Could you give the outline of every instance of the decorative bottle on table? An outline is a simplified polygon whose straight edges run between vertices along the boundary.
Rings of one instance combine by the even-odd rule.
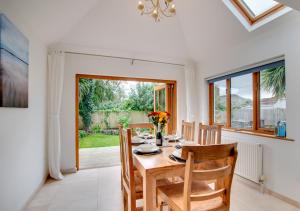
[[[158,124],[156,136],[156,145],[158,146],[162,146],[163,142],[163,138],[161,130],[161,124]]]
[[[158,146],[162,146],[163,144],[163,139],[162,132],[164,129],[164,128],[168,122],[169,118],[170,118],[170,114],[167,112],[157,111],[155,111],[148,114],[148,115],[150,122],[154,123],[153,124],[156,128],[156,145]]]

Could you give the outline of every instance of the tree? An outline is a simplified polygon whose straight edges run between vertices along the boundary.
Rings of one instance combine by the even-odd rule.
[[[79,106],[79,113],[82,118],[83,123],[85,131],[90,132],[90,127],[92,123],[92,115],[95,110],[101,107],[114,106],[119,105],[122,98],[124,98],[124,91],[122,90],[120,84],[122,83],[119,81],[99,80],[89,79],[85,79],[81,78],[79,81],[79,99],[80,97]]]
[[[285,77],[285,67],[283,66],[279,66],[281,67],[272,68],[265,70],[261,72],[261,83],[264,89],[270,92],[272,92],[275,97],[279,99],[285,97],[286,78]]]
[[[100,103],[107,102],[116,102],[122,100],[123,97],[124,99],[124,92],[121,87],[121,81],[105,80],[96,80],[95,82],[95,86],[94,101],[95,105],[99,105]]]
[[[84,96],[89,92],[90,86],[90,81],[86,79],[80,78],[79,81],[79,97],[80,101],[82,100],[83,96]]]
[[[92,114],[94,110],[94,100],[93,100],[95,88],[95,81],[91,79],[83,79],[83,78],[79,80],[79,92],[80,96],[79,109],[79,114],[82,118],[83,126],[84,124],[84,130],[88,132],[90,131],[90,127],[92,122]]]
[[[220,94],[220,89],[219,87],[215,87],[215,103],[216,111],[223,112],[226,110],[226,106],[225,108],[226,102],[226,96],[223,95],[222,97]]]
[[[139,83],[136,85],[136,89],[131,89],[129,96],[127,100],[126,99],[123,106],[125,110],[139,111],[143,111],[147,112],[155,110],[154,109],[154,107],[153,102],[154,104],[153,98],[153,94],[154,88],[153,84],[143,83]]]

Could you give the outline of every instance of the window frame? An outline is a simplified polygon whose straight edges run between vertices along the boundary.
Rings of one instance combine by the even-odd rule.
[[[253,122],[252,129],[242,128],[232,128],[231,125],[231,79],[236,76],[233,76],[226,79],[226,121],[225,125],[223,125],[225,129],[236,131],[254,132],[255,133],[270,135],[275,135],[275,128],[264,128],[260,127],[260,121],[261,123],[260,114],[260,74],[261,70],[257,72],[251,72],[252,76],[253,102]],[[215,124],[214,119],[214,85],[215,81],[213,82],[208,82],[209,88],[209,124],[211,125]]]
[[[215,90],[215,86],[213,82],[210,87],[209,85],[209,91],[210,95],[212,92],[212,96],[210,96],[210,100],[213,101],[209,103],[212,103],[213,108],[208,110],[212,113],[208,114],[213,117],[211,119],[210,117],[209,124],[212,125],[214,124],[223,125],[222,123],[215,123],[215,95],[214,97]],[[230,95],[228,96],[228,87],[227,89],[228,84],[228,80],[227,79],[223,80],[225,81],[226,87],[226,102],[225,100],[226,108],[226,123],[225,123],[227,126],[227,119],[232,117],[228,117],[227,107],[230,106],[230,110],[232,105],[228,105],[228,97],[231,97]],[[222,81],[221,79],[220,81]]]
[[[230,0],[232,4],[238,11],[246,20],[251,26],[272,15],[278,12],[286,7],[286,6],[280,3],[261,14],[255,17],[253,17],[251,13],[246,7],[243,3],[238,0]]]

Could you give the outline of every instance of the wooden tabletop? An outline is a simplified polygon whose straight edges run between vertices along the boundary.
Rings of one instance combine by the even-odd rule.
[[[143,203],[145,211],[152,211],[156,209],[155,203],[156,197],[156,180],[158,179],[167,178],[175,176],[183,176],[184,172],[185,163],[177,162],[170,159],[169,156],[172,152],[176,150],[175,148],[175,144],[172,144],[168,147],[161,147],[162,152],[158,154],[154,155],[139,155],[133,154],[133,158],[135,166],[140,172],[143,177],[143,197],[144,203]]]
[[[151,172],[151,171],[155,171],[157,169],[162,169],[166,168],[168,169],[171,167],[176,168],[180,168],[185,166],[185,164],[174,161],[169,158],[169,154],[170,156],[174,150],[175,151],[176,150],[173,144],[171,146],[167,147],[161,147],[162,152],[158,154],[154,155],[138,155],[134,154],[134,156],[135,164],[142,168],[141,170]]]

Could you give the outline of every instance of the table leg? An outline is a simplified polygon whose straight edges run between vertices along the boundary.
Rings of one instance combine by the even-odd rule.
[[[150,174],[146,172],[145,175],[145,177],[143,179],[143,203],[144,211],[152,211],[156,210],[156,181],[154,177]]]

